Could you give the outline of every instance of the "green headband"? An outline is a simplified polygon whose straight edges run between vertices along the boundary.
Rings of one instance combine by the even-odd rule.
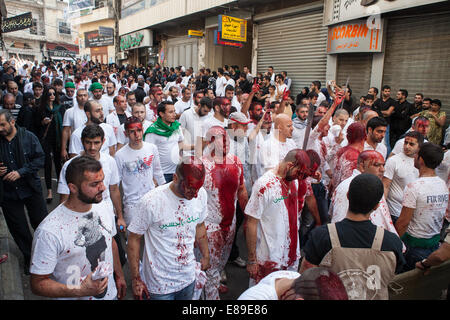
[[[75,89],[75,84],[72,82],[68,82],[65,84],[65,88],[71,88]]]
[[[99,89],[103,90],[103,86],[99,83],[98,82],[94,82],[90,87],[90,89],[89,89],[91,92],[97,89]]]

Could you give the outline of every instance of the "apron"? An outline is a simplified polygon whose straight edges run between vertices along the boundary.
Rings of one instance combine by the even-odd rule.
[[[328,227],[332,248],[325,256],[319,265],[322,267],[327,267],[339,275],[347,291],[349,300],[389,300],[388,284],[395,275],[396,259],[394,252],[390,251],[381,251],[381,247],[384,235],[384,229],[378,226],[371,248],[345,248],[341,247],[335,224],[328,224]]]

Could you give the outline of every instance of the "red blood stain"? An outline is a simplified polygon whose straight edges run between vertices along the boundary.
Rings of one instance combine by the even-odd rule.
[[[275,268],[277,265],[277,263],[272,261],[265,261],[263,265],[259,265],[258,268],[258,272],[255,280],[257,284],[262,278],[263,278],[269,274],[276,271],[282,270],[286,270],[286,267],[279,268]]]
[[[289,229],[289,234],[290,240],[288,258],[289,256],[288,266],[292,264],[296,260],[297,256],[296,254],[297,250],[298,226],[297,228],[298,216],[298,196],[297,189],[295,183],[292,181],[290,181],[289,190],[285,183],[281,183],[282,189],[282,194],[284,198],[285,196],[284,202],[288,211]]]
[[[358,122],[354,122],[348,127],[347,132],[347,136],[348,144],[350,145],[358,141],[362,141],[366,139],[366,131],[364,125]]]
[[[298,179],[299,186],[298,189],[298,212],[299,212],[303,209],[305,198],[306,193],[308,188],[307,183],[305,179]]]
[[[218,190],[219,200],[222,218],[220,225],[220,229],[225,233],[229,232],[230,227],[232,223],[235,212],[235,201],[239,185],[242,183],[243,179],[242,170],[239,170],[239,166],[235,163],[218,164],[216,163],[211,171],[212,183],[212,187]]]
[[[384,159],[382,155],[378,152],[374,150],[368,150],[361,152],[358,157],[360,157],[362,161],[368,161],[366,160],[373,161],[378,161],[384,163]]]

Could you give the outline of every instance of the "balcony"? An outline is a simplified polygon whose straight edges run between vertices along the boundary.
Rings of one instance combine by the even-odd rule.
[[[89,13],[89,14],[81,16],[77,18],[74,18],[73,24],[84,24],[101,21],[101,20],[105,20],[114,19],[114,14],[113,1],[103,1],[105,2],[100,2],[101,7],[96,8]]]
[[[193,14],[220,6],[236,2],[236,0],[141,0],[122,11],[122,18],[119,23],[119,29],[120,35],[122,35],[168,21],[185,16]]]

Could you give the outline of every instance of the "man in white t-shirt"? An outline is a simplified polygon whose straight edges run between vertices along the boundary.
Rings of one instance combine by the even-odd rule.
[[[201,154],[202,142],[202,128],[203,124],[210,116],[210,111],[212,110],[213,104],[212,100],[207,97],[203,97],[200,101],[199,105],[189,109],[183,112],[179,120],[180,124],[184,131],[183,134],[185,138],[185,143],[187,144],[194,145],[199,148],[198,154]],[[193,152],[186,152],[187,154],[191,154]]]
[[[99,103],[103,108],[103,112],[105,117],[115,110],[113,103],[110,99],[103,97],[103,86],[99,82],[96,82],[92,83],[89,89],[92,94],[92,96],[93,100]]]
[[[382,142],[384,138],[388,124],[384,118],[380,117],[374,117],[368,121],[366,126],[366,130],[367,134],[365,143],[364,144],[364,150],[374,150],[378,152],[383,155],[384,159],[388,158],[387,157],[387,149],[386,145]]]
[[[172,102],[164,101],[159,104],[157,109],[158,115],[158,120],[148,128],[144,134],[144,141],[154,144],[158,149],[161,165],[166,182],[171,182],[180,158],[180,152],[185,148],[189,150],[193,150],[193,145],[185,146],[183,142],[184,136],[180,127],[180,123],[176,121],[176,117],[175,108]]]
[[[82,132],[81,138],[84,150],[80,155],[90,156],[100,162],[105,176],[103,182],[106,188],[103,194],[104,201],[111,207],[113,207],[115,213],[118,219],[117,224],[118,226],[122,226],[121,231],[125,230],[126,226],[123,215],[120,191],[118,186],[120,182],[116,161],[111,156],[104,152],[100,152],[102,146],[105,140],[105,135],[103,129],[98,125],[92,124],[85,127]],[[66,201],[70,192],[65,176],[67,168],[71,161],[77,157],[74,157],[67,161],[62,168],[58,182],[58,192],[60,195],[60,203]]]
[[[224,76],[223,74],[224,72],[223,68],[218,68],[218,76],[216,80],[216,89],[215,93],[216,97],[224,97],[225,95],[225,87],[227,83],[227,81]]]
[[[88,119],[86,114],[84,110],[84,106],[88,100],[88,95],[87,90],[83,89],[78,89],[76,95],[76,102],[72,108],[66,110],[64,114],[63,122],[62,127],[63,125],[61,144],[61,156],[62,160],[68,160],[69,157],[68,152],[68,143],[71,135],[76,129],[80,127],[86,123]]]
[[[177,117],[177,119],[180,118],[181,114],[185,111],[189,109],[193,104],[192,100],[191,99],[191,90],[187,87],[186,87],[182,89],[182,98],[177,101],[174,105]]]
[[[73,160],[67,168],[66,177],[70,193],[69,198],[49,214],[39,226],[34,235],[32,250],[31,277],[30,281],[32,290],[36,295],[59,299],[73,299],[94,300],[98,299],[113,300],[117,298],[123,299],[126,293],[126,284],[121,266],[116,242],[113,237],[116,233],[114,215],[109,207],[102,201],[105,188],[103,183],[104,175],[100,162],[90,157],[82,156]]]
[[[309,172],[310,158],[304,150],[294,149],[287,153],[283,160],[273,169],[266,172],[255,184],[252,189],[252,193],[244,212],[247,216],[246,231],[246,237],[248,252],[247,270],[250,276],[250,285],[254,285],[270,273],[279,270],[297,271],[300,256],[299,235],[299,218],[300,211],[298,207],[298,179],[305,179]]]
[[[192,300],[195,285],[196,273],[196,262],[194,252],[194,241],[201,252],[201,270],[207,270],[210,266],[210,261],[205,224],[207,201],[207,194],[203,186],[205,175],[204,165],[197,159],[190,158],[189,161],[182,161],[178,165],[172,182],[156,188],[145,194],[139,201],[135,215],[128,229],[130,233],[128,240],[128,257],[132,279],[133,294],[135,299],[168,300]],[[141,268],[140,266],[140,245],[142,234],[145,238],[145,245]]]
[[[276,271],[266,276],[256,285],[248,289],[239,296],[238,300],[348,300],[348,295],[342,281],[337,274],[327,268],[321,267],[306,269],[301,276],[298,272],[292,271]]]
[[[229,72],[224,72],[224,76],[226,81],[225,86],[226,88],[229,85],[233,87],[234,89],[235,87],[235,82],[234,80],[231,76]]]
[[[202,131],[202,136],[204,140],[203,143],[204,147],[207,143],[206,138],[206,134],[211,127],[216,126],[220,126],[224,128],[228,127],[228,118],[230,114],[231,104],[230,100],[222,97],[218,97],[213,100],[213,105],[214,115],[205,120],[203,124]]]
[[[115,82],[111,81],[108,81],[106,85],[106,92],[107,93],[103,94],[103,99],[110,101],[107,103],[112,104],[113,104],[114,101],[113,100],[116,95],[117,95],[116,90],[116,86]]]
[[[265,171],[275,168],[278,164],[285,156],[290,150],[297,148],[296,144],[292,139],[293,127],[292,120],[285,114],[279,114],[274,121],[274,126],[275,130],[269,139],[265,141],[263,145],[260,153],[259,158],[261,162],[264,166]]]
[[[204,187],[207,192],[207,215],[205,222],[208,240],[208,246],[210,250],[211,267],[206,273],[208,279],[205,285],[205,294],[207,300],[219,300],[220,278],[220,273],[224,268],[228,260],[236,231],[236,204],[238,200],[240,207],[244,210],[248,201],[248,197],[244,182],[243,167],[241,161],[236,156],[229,152],[230,145],[229,138],[224,128],[219,126],[213,126],[207,131],[206,138],[208,144],[205,150],[205,155],[201,158],[205,167],[206,173]]]
[[[125,124],[125,133],[130,142],[122,148],[116,153],[115,157],[119,172],[123,191],[124,217],[126,224],[130,225],[132,218],[135,213],[138,202],[147,192],[155,188],[154,179],[158,185],[166,184],[161,167],[159,153],[157,148],[154,144],[148,143],[143,141],[143,132],[142,121],[135,117],[131,117]]]
[[[317,94],[318,96],[316,103],[315,102],[314,106],[317,107],[321,104],[321,102],[326,100],[326,99],[325,95],[321,92],[321,82],[319,81],[313,81],[311,84],[310,88],[310,92],[313,92]]]
[[[384,195],[387,202],[393,223],[395,224],[400,214],[402,207],[402,203],[404,195],[404,190],[406,186],[416,180],[419,176],[418,170],[414,165],[414,160],[424,140],[423,136],[419,133],[413,131],[406,134],[402,152],[388,158],[385,167],[385,171],[383,179],[384,191]]]
[[[419,171],[419,179],[407,185],[404,192],[404,198],[400,215],[395,225],[396,228],[407,248],[405,255],[406,264],[403,271],[408,271],[414,269],[417,262],[424,259],[439,247],[440,234],[448,204],[449,191],[445,182],[436,175],[435,168],[442,162],[444,154],[440,146],[430,143],[425,143],[421,147],[415,160],[415,166]]]
[[[363,173],[369,173],[377,176],[380,180],[383,178],[385,161],[383,157],[379,152],[372,150],[366,150],[359,154],[357,162],[357,168],[353,170],[352,176],[342,181],[338,186],[333,193],[331,201],[329,214],[330,214],[332,223],[336,223],[346,218],[349,205],[347,194],[351,183],[355,177]],[[384,195],[380,201],[378,207],[370,215],[370,219],[373,224],[383,228],[397,235],[396,229],[394,227]]]
[[[112,112],[106,116],[106,123],[112,126],[116,139],[118,136],[118,132],[120,128],[121,125],[125,123],[126,119],[130,117],[131,113],[127,111],[127,103],[125,97],[118,95],[114,97],[113,101],[115,109],[116,110]]]
[[[85,105],[85,113],[88,119],[88,120],[85,124],[74,131],[70,137],[69,152],[70,157],[80,154],[83,150],[83,146],[81,140],[81,135],[82,131],[86,125],[93,124],[97,124],[101,126],[105,133],[105,142],[102,147],[101,152],[105,152],[114,157],[115,152],[115,148],[117,143],[115,135],[112,126],[108,124],[103,122],[104,119],[103,108],[99,103],[92,100],[93,101],[88,101]]]
[[[131,109],[132,113],[131,116],[138,118],[141,122],[143,127],[143,131],[144,133],[147,129],[152,123],[146,119],[146,107],[141,103],[135,103]],[[129,139],[126,137],[125,132],[124,123],[120,125],[120,126],[117,133],[117,151],[129,142]]]
[[[414,119],[414,121],[410,131],[416,131],[420,133],[424,138],[424,142],[428,142],[427,137],[430,127],[430,120],[424,117],[420,116]],[[393,155],[401,153],[403,150],[403,145],[405,140],[406,139],[402,138],[395,143],[395,145],[390,154],[389,157],[392,157]]]

